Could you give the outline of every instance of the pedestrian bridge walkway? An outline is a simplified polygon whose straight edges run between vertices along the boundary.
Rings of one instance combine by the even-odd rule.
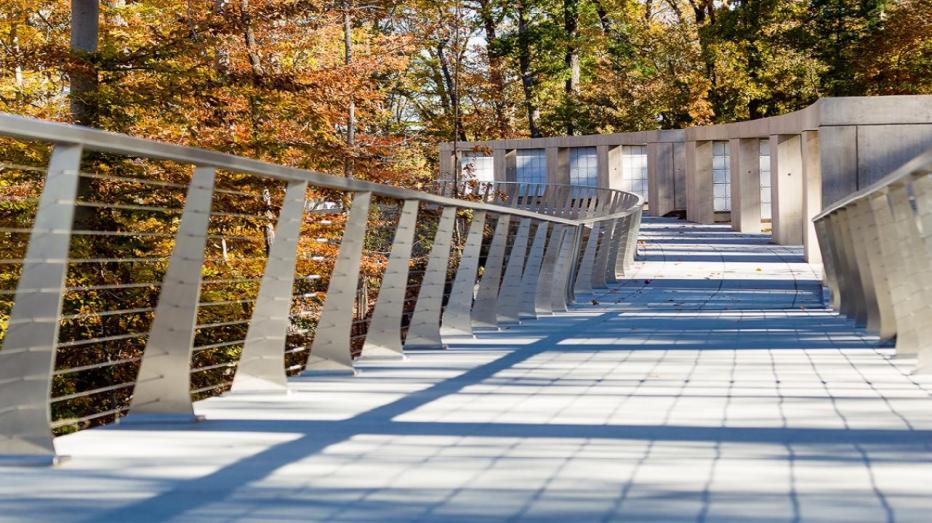
[[[60,468],[0,469],[0,521],[328,521],[351,522],[416,521],[468,522],[499,521],[928,521],[932,484],[932,378],[909,375],[914,364],[825,307],[817,273],[802,260],[801,248],[770,244],[768,237],[736,234],[726,228],[655,219],[644,221],[636,271],[607,292],[584,298],[571,311],[473,338],[450,341],[450,350],[414,352],[405,361],[362,364],[359,377],[294,378],[288,396],[227,395],[198,403],[195,410],[207,420],[199,424],[110,426],[58,438],[58,450],[72,459]]]

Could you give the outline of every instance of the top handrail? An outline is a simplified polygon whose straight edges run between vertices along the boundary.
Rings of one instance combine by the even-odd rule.
[[[476,202],[443,196],[421,191],[361,180],[336,176],[299,168],[285,166],[206,149],[167,143],[96,129],[24,117],[0,112],[0,135],[27,140],[40,141],[56,144],[79,144],[87,149],[149,159],[164,160],[207,167],[211,167],[287,181],[306,181],[311,185],[329,189],[354,192],[370,192],[380,196],[404,200],[411,199],[423,202],[475,210],[481,210],[571,225],[580,225],[582,221],[516,208],[482,202]],[[597,217],[595,221],[610,219],[606,217]]]

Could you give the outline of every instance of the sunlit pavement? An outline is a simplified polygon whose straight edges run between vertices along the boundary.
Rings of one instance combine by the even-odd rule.
[[[413,353],[403,362],[366,364],[357,378],[294,379],[288,397],[242,396],[215,398],[196,405],[207,421],[196,425],[108,427],[59,438],[59,450],[72,460],[58,469],[0,468],[0,521],[337,521],[342,522],[627,521],[931,521],[932,511],[932,377],[909,375],[911,360],[893,358],[892,350],[824,308],[814,269],[802,262],[801,248],[770,245],[767,237],[734,234],[725,227],[647,220],[642,236],[641,261],[625,283],[581,301],[572,311],[473,339],[452,340],[450,351]]]

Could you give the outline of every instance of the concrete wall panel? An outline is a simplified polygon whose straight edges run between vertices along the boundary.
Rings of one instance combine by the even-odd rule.
[[[932,124],[917,124],[913,125],[883,125],[857,126],[858,190],[880,179],[932,146]]]
[[[819,132],[820,166],[822,181],[822,203],[823,209],[857,190],[858,171],[857,160],[857,128],[853,126],[823,127]],[[772,148],[771,155],[775,154]]]

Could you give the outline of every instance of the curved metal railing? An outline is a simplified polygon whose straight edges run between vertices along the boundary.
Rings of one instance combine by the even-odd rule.
[[[102,131],[0,114],[0,137],[9,158],[0,174],[0,235],[4,235],[0,320],[6,320],[0,352],[0,456],[54,458],[54,434],[114,420],[195,419],[192,400],[224,392],[282,392],[289,373],[352,372],[358,358],[398,357],[406,350],[443,347],[444,339],[563,310],[576,298],[615,281],[633,261],[643,201],[638,195],[603,188],[519,183],[468,184],[454,190],[441,184],[436,194],[328,175],[196,148],[161,143]]]
[[[929,150],[878,181],[830,206],[813,219],[824,261],[824,280],[831,292],[833,308],[883,339],[896,339],[896,355],[918,355],[918,370],[927,372],[932,369],[932,280],[932,150]]]

